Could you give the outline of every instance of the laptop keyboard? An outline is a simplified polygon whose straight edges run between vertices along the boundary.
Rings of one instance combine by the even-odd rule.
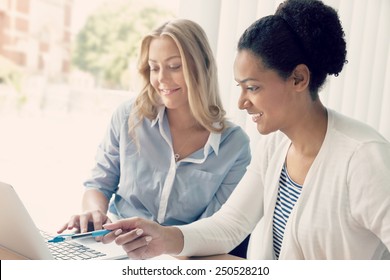
[[[65,241],[57,243],[51,243],[47,242],[54,237],[46,232],[40,231],[45,240],[54,258],[58,260],[86,260],[95,259],[99,257],[105,256],[105,254],[73,241]]]

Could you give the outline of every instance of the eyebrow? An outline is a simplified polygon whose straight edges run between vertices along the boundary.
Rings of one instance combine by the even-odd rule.
[[[257,81],[255,82],[259,81],[254,78],[249,78],[251,77],[241,80],[236,80],[237,82],[241,84],[241,83],[245,83],[249,81]]]
[[[179,55],[176,55],[169,57],[163,61],[168,61],[175,58],[180,58],[181,60],[181,56]],[[157,63],[157,61],[153,59],[148,59],[148,61],[152,62]]]

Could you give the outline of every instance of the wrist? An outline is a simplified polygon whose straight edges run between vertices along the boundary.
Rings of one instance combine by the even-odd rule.
[[[82,213],[97,212],[98,212],[105,215],[107,214],[107,212],[104,208],[100,207],[83,207],[82,209]]]
[[[85,192],[83,197],[82,204],[82,208],[84,212],[89,212],[98,211],[104,214],[106,214],[108,210],[108,201],[104,195],[99,191],[95,189],[90,189]]]
[[[165,235],[165,244],[166,244],[165,248],[166,254],[174,255],[178,255],[182,252],[184,245],[184,238],[183,234],[179,228],[170,226],[171,227],[164,227],[163,229],[165,232],[164,237]]]

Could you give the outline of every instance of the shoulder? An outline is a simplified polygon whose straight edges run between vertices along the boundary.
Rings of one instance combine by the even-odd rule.
[[[249,143],[249,137],[245,131],[238,125],[230,121],[226,121],[226,129],[222,132],[221,137],[221,142],[225,141],[229,139],[229,141],[233,139],[240,143]]]
[[[384,169],[383,173],[389,173],[390,163],[390,142],[385,139],[381,134],[369,125],[336,112],[327,110],[329,111],[329,130],[329,138],[327,142],[327,148],[332,151],[329,155],[333,155],[339,159],[343,159],[347,161],[351,172],[355,171],[355,172],[367,174],[367,172],[377,175],[379,170]]]
[[[388,145],[389,143],[380,133],[370,126],[362,122],[328,109],[329,123],[330,121],[329,127],[332,137],[335,137],[342,141],[348,142],[350,146],[351,145],[360,146],[362,145],[375,143]]]
[[[128,120],[131,110],[135,100],[133,97],[132,99],[126,100],[126,101],[121,103],[115,110],[112,115],[112,119],[111,121],[115,123],[121,123]]]

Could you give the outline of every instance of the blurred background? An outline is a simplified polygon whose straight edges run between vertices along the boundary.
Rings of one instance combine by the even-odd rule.
[[[232,68],[237,40],[246,27],[260,17],[274,13],[281,1],[271,0],[146,0],[142,1],[132,0],[0,0],[0,180],[14,186],[39,227],[54,231],[72,215],[79,212],[83,183],[93,165],[96,148],[102,138],[111,114],[120,103],[137,93],[137,82],[136,65],[141,37],[165,21],[174,18],[189,18],[201,24],[208,36],[218,64],[221,94],[229,117],[244,128],[254,144],[259,136],[245,112],[237,110],[238,89],[233,79]],[[348,63],[339,77],[330,77],[320,95],[327,106],[371,125],[390,140],[390,0],[324,0],[338,11],[345,30],[348,49]]]
[[[83,181],[88,175],[93,165],[96,148],[102,138],[111,114],[120,103],[133,95],[136,82],[135,65],[137,61],[138,46],[140,38],[162,22],[177,16],[178,1],[94,0],[0,0],[0,180],[13,185],[38,225],[49,230],[55,230],[67,220],[71,214],[79,213]]]

